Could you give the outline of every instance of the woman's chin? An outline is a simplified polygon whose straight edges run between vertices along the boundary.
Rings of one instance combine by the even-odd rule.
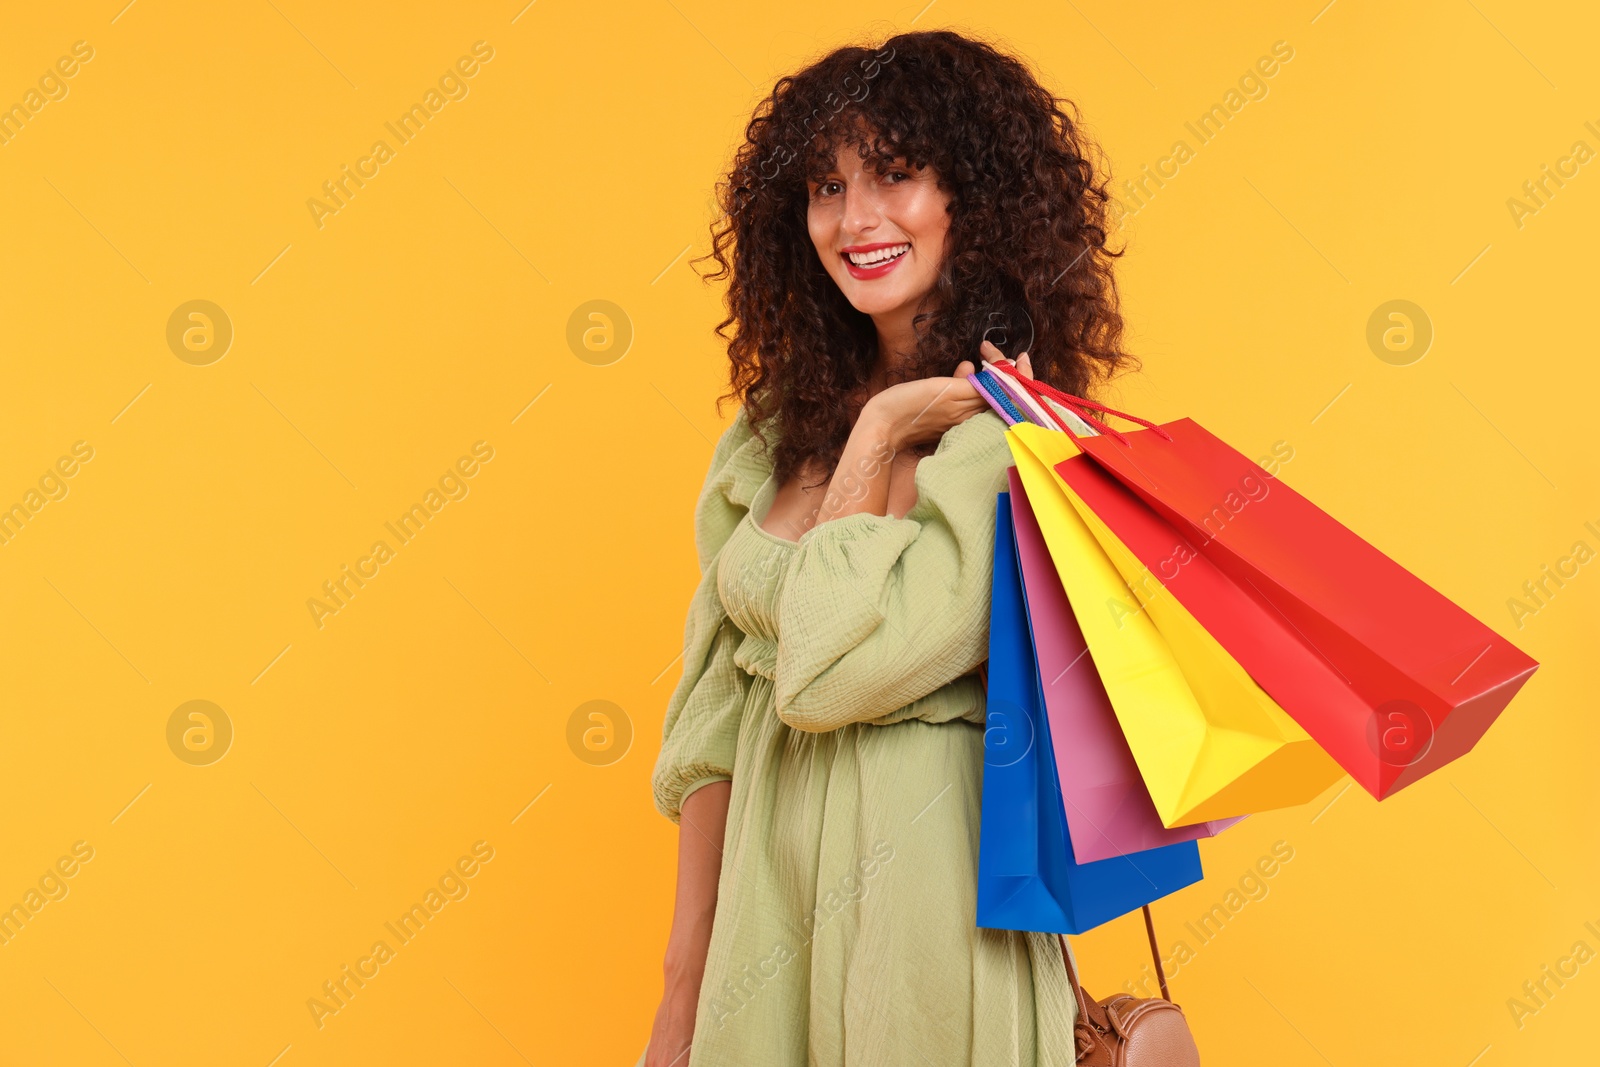
[[[870,316],[888,315],[899,311],[917,300],[916,295],[886,288],[878,289],[871,288],[872,283],[858,283],[845,291],[846,298],[857,311]]]

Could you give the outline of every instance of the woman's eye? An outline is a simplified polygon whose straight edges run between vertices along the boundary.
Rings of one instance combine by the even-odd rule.
[[[818,187],[818,195],[825,196],[835,195],[842,190],[842,184],[836,181],[830,181],[822,182]]]
[[[893,170],[886,173],[885,180],[892,184],[898,183],[902,181],[910,180],[910,176],[907,172],[899,170]]]

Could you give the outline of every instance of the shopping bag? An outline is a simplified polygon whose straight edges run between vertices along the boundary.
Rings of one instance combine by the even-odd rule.
[[[1026,608],[1042,685],[1042,695],[1075,859],[1084,863],[1213,835],[1236,822],[1237,818],[1199,823],[1170,829],[1164,827],[1129,749],[1047,548],[1042,532],[1028,502],[1020,474],[1014,466],[1008,473],[1011,509]]]
[[[1229,651],[1274,700],[1310,731],[1313,724],[1333,722],[1366,723],[1373,714],[1355,688],[1301,636],[1285,616],[1229,578],[1174,527],[1086,456],[1080,455],[1059,464],[1056,468],[1073,492],[1070,498],[1082,515],[1092,513],[1100,522],[1091,524],[1104,548],[1109,537],[1135,557],[1143,571],[1132,584],[1141,597],[1172,595]],[[1337,761],[1375,795],[1381,790],[1380,760],[1362,758],[1364,747],[1351,750],[1352,736],[1343,739],[1319,729],[1312,734]]]
[[[1162,597],[1140,604],[1122,574],[1134,564],[1110,556],[1068,497],[1069,488],[1053,467],[1079,451],[1071,436],[1021,422],[1006,431],[1030,503],[1117,718],[1163,824],[1168,828],[1308,803],[1341,777],[1342,770],[1175,598]]]
[[[987,679],[988,691],[980,823],[976,924],[986,928],[1079,934],[1202,879],[1197,843],[1190,841],[1083,864],[1074,859],[1050,737],[1019,570],[1009,493],[999,493],[997,503],[994,580]]]
[[[1539,666],[1535,660],[1242,454],[1187,418],[1143,430],[1074,437],[1082,452],[1171,524],[1187,543],[1253,599],[1281,618],[1283,626],[1337,677],[1352,699],[1329,696],[1326,681],[1285,671],[1273,683],[1307,730],[1372,795],[1381,800],[1469,751]],[[1004,369],[1013,380],[1068,404],[1076,400]],[[1226,633],[1223,607],[1192,605]],[[1265,658],[1241,644],[1247,658]]]

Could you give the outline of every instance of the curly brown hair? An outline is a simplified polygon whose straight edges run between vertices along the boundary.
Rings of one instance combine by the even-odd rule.
[[[978,345],[987,337],[1011,357],[1028,351],[1035,377],[1078,396],[1138,362],[1121,348],[1122,324],[1111,261],[1126,252],[1107,248],[1107,181],[1097,176],[1098,151],[1081,130],[1077,107],[1044,89],[1022,61],[987,43],[946,30],[894,35],[879,48],[841,47],[797,73],[780,78],[754,114],[716,198],[723,214],[712,224],[709,281],[728,279],[727,316],[716,328],[731,357],[729,388],[717,401],[739,399],[758,438],[766,424],[780,429],[773,465],[779,484],[813,460],[831,471],[838,462],[878,355],[872,318],[854,309],[823,267],[808,233],[808,182],[831,170],[839,146],[854,138],[862,158],[881,172],[898,156],[914,167],[930,166],[951,198],[947,252],[934,290],[914,321],[919,344],[904,377],[949,375],[963,358],[979,363]]]

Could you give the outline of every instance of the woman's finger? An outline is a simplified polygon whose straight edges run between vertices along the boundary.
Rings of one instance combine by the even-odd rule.
[[[986,339],[980,343],[980,353],[983,359],[987,362],[991,362],[1005,358],[1002,352],[991,342]]]
[[[964,380],[967,376],[975,373],[976,369],[973,363],[969,360],[963,360],[957,366],[955,370],[954,377],[960,378]]]
[[[1019,371],[1024,375],[1028,377],[1033,377],[1030,358],[1028,353],[1024,352],[1019,355],[1014,362]]]

